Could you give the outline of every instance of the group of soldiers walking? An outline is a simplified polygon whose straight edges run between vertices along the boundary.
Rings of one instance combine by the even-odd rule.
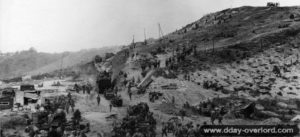
[[[93,88],[91,84],[89,83],[81,85],[80,85],[76,83],[75,85],[74,83],[74,88],[77,94],[78,93],[82,90],[83,94],[87,94],[85,93],[90,94],[91,94],[91,92]]]
[[[73,98],[72,100],[71,94],[69,92],[66,98],[66,96],[61,96],[54,98],[55,99],[51,101],[48,99],[45,100],[45,104],[41,106],[39,105],[36,105],[36,110],[40,110],[41,107],[42,107],[47,111],[55,112],[58,108],[60,108],[64,110],[68,113],[70,112],[70,107],[71,109],[71,111],[74,112],[75,103]]]

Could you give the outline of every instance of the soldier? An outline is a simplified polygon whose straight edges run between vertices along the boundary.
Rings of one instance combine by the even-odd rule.
[[[70,106],[69,102],[66,102],[65,107],[65,109],[68,115],[69,112],[69,108]]]
[[[132,93],[129,89],[128,94],[131,101],[132,99]]]
[[[141,129],[138,128],[136,133],[133,134],[133,137],[143,137],[145,136],[141,133]]]
[[[35,108],[38,112],[40,108],[40,105],[38,103]]]
[[[70,102],[69,101],[72,111],[73,113],[74,111],[75,104],[73,99],[71,99]]]
[[[183,125],[179,124],[178,125],[175,132],[175,137],[183,137],[182,126]]]
[[[29,137],[34,137],[35,135],[34,129],[32,127],[29,132]]]
[[[56,137],[62,137],[63,135],[63,131],[62,127],[58,127],[56,130],[56,132],[58,136]]]
[[[223,117],[223,116],[219,114],[218,118],[218,122],[220,125],[224,123],[222,123]]]
[[[77,83],[75,83],[74,88],[77,94],[78,92],[79,94],[79,87]]]
[[[84,83],[82,86],[83,94],[85,94],[86,89],[86,85]]]
[[[69,100],[70,99],[72,98],[72,97],[71,93],[69,92],[67,96]]]
[[[87,92],[87,94],[90,94],[91,89],[91,85],[87,84],[86,88]]]
[[[78,125],[80,120],[81,120],[81,113],[77,108],[73,115],[73,118],[75,125]]]
[[[185,110],[181,109],[179,112],[181,116],[183,122],[184,118],[184,117],[186,114]]]
[[[214,126],[214,122],[219,116],[219,114],[217,110],[213,110],[211,113],[211,122]]]
[[[188,128],[187,125],[183,125],[182,128],[182,135],[185,136],[186,136],[188,132]]]
[[[187,133],[187,137],[195,137],[195,131],[193,125],[191,125],[188,129]]]
[[[162,137],[165,135],[167,137],[168,136],[167,133],[167,124],[163,122],[162,123]]]
[[[48,133],[48,137],[58,137],[59,136],[55,130],[51,127],[50,128]]]
[[[130,131],[131,130],[127,129],[125,131],[125,137],[131,137]]]
[[[273,73],[277,74],[275,75],[281,77],[281,75],[280,68],[278,66],[274,66],[273,71],[272,69]]]
[[[172,104],[175,104],[175,98],[176,97],[172,96]]]
[[[80,137],[88,137],[84,134],[86,133],[81,132],[81,133]]]
[[[127,89],[128,93],[132,90],[131,89],[133,82],[131,82],[135,79],[132,79],[132,81],[129,81],[128,86],[128,91]]]
[[[200,133],[201,129],[200,124],[197,124],[196,127],[195,135],[196,137],[200,137],[201,135],[201,131]]]
[[[101,98],[99,93],[98,95],[97,98],[98,107],[100,104]]]
[[[161,61],[159,59],[157,62],[157,68],[160,68]]]
[[[61,137],[70,137],[71,136],[70,133],[69,134],[66,130],[63,132],[63,136]]]
[[[111,113],[112,107],[112,103],[109,104],[110,111]]]
[[[101,137],[103,136],[99,133],[97,133],[97,137]]]
[[[4,137],[3,130],[4,129],[0,128],[0,137]]]

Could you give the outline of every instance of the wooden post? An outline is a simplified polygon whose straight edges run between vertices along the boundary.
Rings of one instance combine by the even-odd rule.
[[[285,69],[286,65],[286,63],[285,65],[286,59],[286,50],[284,49],[283,48],[284,52],[284,59],[283,63],[285,64],[283,64]]]
[[[213,56],[213,62],[215,60],[214,49],[214,39],[212,39],[213,45],[213,52],[212,50]]]
[[[173,49],[173,58],[175,55],[175,49]]]
[[[213,47],[213,56],[214,54],[214,39],[212,39]]]
[[[158,38],[160,39],[161,36],[160,35],[159,22],[158,24]]]
[[[145,46],[147,44],[146,31],[144,27],[144,36],[145,42],[144,40]]]
[[[263,51],[262,49],[263,43],[262,44],[262,39],[260,39],[260,50]]]

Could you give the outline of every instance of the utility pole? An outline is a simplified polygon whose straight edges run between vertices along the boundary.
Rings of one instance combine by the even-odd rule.
[[[146,46],[147,42],[146,31],[144,27],[144,40],[145,38],[144,42]]]
[[[164,35],[160,25],[160,23],[158,23],[158,28],[159,38],[163,37]]]
[[[62,53],[61,61],[60,68],[60,78],[62,78],[62,74],[63,64],[64,53]]]
[[[213,47],[213,52],[212,50],[213,56],[213,62],[215,60],[214,49],[214,39],[212,39]]]
[[[260,39],[260,50],[263,51],[262,49],[263,45],[262,39]]]
[[[233,4],[233,0],[231,0],[230,10],[231,9],[232,9]]]
[[[214,39],[212,39],[212,43],[213,47],[212,53],[214,56]]]
[[[132,46],[133,50],[135,47],[134,40],[134,36],[133,34]]]
[[[133,34],[133,39],[132,44],[134,44],[134,36]]]
[[[175,49],[173,49],[173,58],[175,55]]]

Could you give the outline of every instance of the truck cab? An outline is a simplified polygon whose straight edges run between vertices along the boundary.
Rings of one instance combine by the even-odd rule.
[[[34,85],[27,84],[25,85],[21,85],[20,87],[20,91],[34,91],[35,89]]]

